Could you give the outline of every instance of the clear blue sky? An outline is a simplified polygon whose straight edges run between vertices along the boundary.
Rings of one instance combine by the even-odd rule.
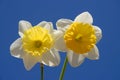
[[[61,18],[64,18],[73,19],[79,14],[85,11],[89,11],[92,15],[94,19],[94,25],[98,25],[103,31],[103,37],[102,39],[97,45],[100,51],[100,59],[96,61],[94,61],[86,59],[84,63],[80,66],[76,68],[73,68],[68,64],[65,75],[64,80],[120,80],[120,51],[119,53],[120,47],[120,42],[119,44],[120,39],[119,35],[120,27],[120,1],[118,0],[0,0],[0,80],[40,80],[40,66],[41,65],[37,64],[33,67],[31,71],[28,71],[24,68],[23,61],[20,59],[15,58],[10,55],[9,47],[11,43],[19,37],[18,32],[18,21],[22,19],[30,21],[33,25],[35,25],[41,21],[45,20],[48,21],[52,21],[55,27],[55,25],[56,21]],[[65,59],[65,54],[61,53],[61,62],[59,66],[54,68],[49,67],[45,66],[45,80],[58,80],[61,68],[62,68],[64,57]]]

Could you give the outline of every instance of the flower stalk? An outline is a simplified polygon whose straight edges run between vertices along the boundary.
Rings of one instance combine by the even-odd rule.
[[[68,61],[67,56],[66,57],[64,61],[63,67],[60,75],[59,80],[63,80],[63,79],[65,72]]]
[[[41,67],[40,65],[41,69],[41,80],[44,80],[44,66],[41,62]]]

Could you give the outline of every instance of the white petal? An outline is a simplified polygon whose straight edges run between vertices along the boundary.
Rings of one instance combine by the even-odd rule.
[[[54,66],[52,67],[57,66],[58,66],[60,62],[60,58],[59,54],[57,50],[53,48],[54,49],[52,49],[46,53],[45,52],[42,56],[42,60],[41,60],[43,64],[49,66]]]
[[[68,26],[73,23],[73,21],[68,19],[59,19],[56,23],[57,29],[64,31],[65,31]]]
[[[63,34],[63,32],[59,30],[53,30],[53,37],[55,41],[60,38]]]
[[[20,20],[22,21],[19,21],[19,34],[22,38],[24,31],[25,31],[31,28],[32,26],[30,22],[24,20]]]
[[[37,26],[43,27],[50,31],[51,33],[53,30],[53,26],[52,22],[49,22],[44,21],[40,22]]]
[[[82,13],[76,17],[74,21],[77,22],[82,22],[92,24],[93,23],[93,19],[91,14],[88,12],[84,12]]]
[[[38,62],[38,58],[36,58],[36,57],[31,55],[27,53],[26,53],[23,58],[24,65],[27,70],[29,70]]]
[[[98,46],[94,46],[94,48],[87,54],[86,55],[87,58],[92,60],[96,60],[99,59],[99,51],[97,47]]]
[[[11,55],[17,58],[21,58],[23,56],[24,52],[22,48],[22,45],[21,38],[19,38],[13,42],[10,47],[10,49]]]
[[[95,30],[95,34],[97,38],[97,42],[99,42],[101,40],[102,36],[102,31],[99,27],[95,26],[93,26]]]
[[[67,49],[64,39],[63,35],[65,34],[61,34],[61,35],[56,41],[54,46],[57,50],[62,51],[67,51]]]
[[[69,50],[67,53],[68,60],[71,66],[73,67],[77,67],[81,64],[83,63],[85,57],[83,55],[75,53],[74,52]]]

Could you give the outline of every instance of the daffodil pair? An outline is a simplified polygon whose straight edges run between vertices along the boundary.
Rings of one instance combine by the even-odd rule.
[[[55,66],[59,65],[60,61],[60,57],[58,51],[62,51],[67,52],[67,57],[69,62],[71,66],[75,67],[79,66],[84,60],[86,56],[88,58],[94,60],[95,60],[99,58],[99,53],[98,49],[95,44],[100,40],[102,36],[102,32],[100,28],[96,26],[92,25],[93,21],[93,19],[90,13],[86,12],[84,12],[82,13],[76,17],[74,21],[67,19],[61,19],[56,22],[57,30],[53,29],[53,24],[50,22],[43,21],[41,22],[37,25],[33,27],[32,26],[30,22],[26,21],[23,20],[19,22],[19,32],[20,38],[19,38],[15,41],[14,41],[10,47],[11,55],[18,58],[22,58],[26,69],[29,70],[38,62],[39,62],[45,65],[51,66]]]

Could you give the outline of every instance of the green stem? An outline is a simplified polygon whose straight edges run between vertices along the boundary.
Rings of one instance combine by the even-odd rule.
[[[67,55],[64,61],[64,64],[62,68],[61,74],[60,75],[59,80],[63,80],[64,75],[66,68],[68,62]]]
[[[41,62],[41,80],[44,80],[44,66]]]

